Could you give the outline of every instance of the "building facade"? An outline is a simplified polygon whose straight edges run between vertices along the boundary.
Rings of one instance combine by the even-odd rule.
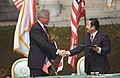
[[[71,8],[72,0],[37,0],[37,10],[42,8],[46,8],[50,10],[51,12],[51,21],[52,23],[59,22],[59,23],[61,22],[70,21]],[[86,12],[86,18],[96,17],[99,18],[119,18],[120,16],[120,8],[119,3],[120,5],[120,0],[113,0],[112,8],[110,8],[106,7],[106,5],[105,0],[85,0],[86,4],[85,6]],[[18,17],[19,11],[15,6],[12,1],[13,0],[0,0],[0,21],[16,21]]]

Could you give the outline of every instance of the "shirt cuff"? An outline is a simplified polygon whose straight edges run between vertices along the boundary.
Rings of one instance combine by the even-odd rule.
[[[67,54],[70,55],[71,54],[70,51],[67,51]]]
[[[101,54],[101,48],[100,47],[96,47],[100,50],[96,51],[100,54]]]
[[[58,54],[60,50],[58,48],[56,54]]]

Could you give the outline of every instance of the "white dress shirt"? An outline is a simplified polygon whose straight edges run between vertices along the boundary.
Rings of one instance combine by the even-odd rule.
[[[93,41],[98,31],[95,32],[89,35],[92,35],[93,37]],[[94,45],[98,47],[95,47],[99,49],[97,52],[100,54],[101,52],[101,47],[97,46],[97,45]]]
[[[89,35],[92,35],[93,37],[93,41],[98,31],[95,32]],[[100,54],[101,52],[101,47],[98,47],[100,46],[94,45],[97,46],[96,48],[100,49],[96,52]],[[67,51],[67,54],[70,55],[70,51]]]

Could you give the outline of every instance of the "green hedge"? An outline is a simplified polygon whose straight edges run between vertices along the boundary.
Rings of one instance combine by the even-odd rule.
[[[3,78],[7,76],[11,76],[11,67],[14,61],[20,58],[25,57],[15,52],[13,52],[13,42],[14,36],[15,26],[0,26],[0,78]],[[120,72],[120,52],[119,54],[120,50],[120,25],[118,24],[114,24],[110,25],[105,25],[100,27],[100,30],[108,33],[110,37],[111,41],[112,49],[111,53],[108,55],[110,64],[111,66],[112,73],[115,73]],[[69,45],[71,36],[70,31],[70,27],[49,27],[49,31],[51,36],[51,40],[55,40],[57,42],[58,46],[60,49],[64,49],[69,50],[70,44]],[[58,73],[60,75],[69,75],[74,72],[76,72],[76,70],[75,70],[68,64],[67,63],[67,58],[65,58],[64,61],[64,65],[65,65],[63,70]],[[84,26],[79,26],[78,32],[79,36],[79,41],[80,43],[85,33],[84,32]],[[60,59],[59,57],[58,59],[56,59],[53,63],[53,64],[54,66],[56,70],[59,63]],[[84,55],[84,53],[79,53],[75,61],[76,63],[80,57]],[[52,70],[51,68],[51,73],[49,74],[54,75],[55,75],[53,71]]]

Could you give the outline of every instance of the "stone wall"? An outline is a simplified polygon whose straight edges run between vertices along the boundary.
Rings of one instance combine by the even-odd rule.
[[[86,18],[96,17],[99,18],[113,18],[120,17],[120,8],[119,3],[120,5],[120,0],[113,0],[113,4],[112,8],[108,8],[106,5],[105,0],[85,0],[86,2],[86,7],[85,5],[86,13]],[[57,7],[54,6],[54,4],[53,5],[48,5],[51,6],[47,9],[50,9],[50,7],[55,7],[55,8],[51,8],[51,12],[52,11],[53,11],[52,9],[56,9],[56,13],[59,15],[55,16],[51,16],[51,21],[68,21],[70,20],[71,6],[72,0],[54,0],[50,0],[48,1],[53,1],[53,4],[54,2],[54,1],[58,1]],[[39,6],[40,4],[41,8],[48,8],[46,7],[45,6],[46,5],[47,7],[47,4],[48,0],[41,0],[39,3]],[[44,7],[43,6],[44,4]]]
[[[0,0],[0,21],[13,21],[17,20],[18,16],[19,9],[18,11],[17,9],[13,4],[12,0]]]
[[[87,18],[93,17],[102,18],[107,18],[112,17],[117,18],[115,17],[120,17],[120,8],[119,3],[120,5],[120,0],[113,0],[113,7],[111,8],[106,7],[105,2],[105,0],[85,0],[86,2],[86,7],[85,5],[86,13]],[[37,0],[39,5],[40,5],[40,8],[48,8],[51,12],[51,21],[68,21],[70,20],[71,6],[72,0]],[[19,11],[14,5],[12,1],[13,0],[0,0],[0,21],[16,21],[18,17]]]
[[[86,0],[86,4],[85,8],[87,12],[87,14],[86,14],[88,18],[91,17],[105,18],[108,17],[120,17],[119,12],[120,14],[120,8],[119,3],[120,5],[120,0],[113,0],[113,4],[112,8],[110,8],[106,7],[105,2],[105,0]]]

